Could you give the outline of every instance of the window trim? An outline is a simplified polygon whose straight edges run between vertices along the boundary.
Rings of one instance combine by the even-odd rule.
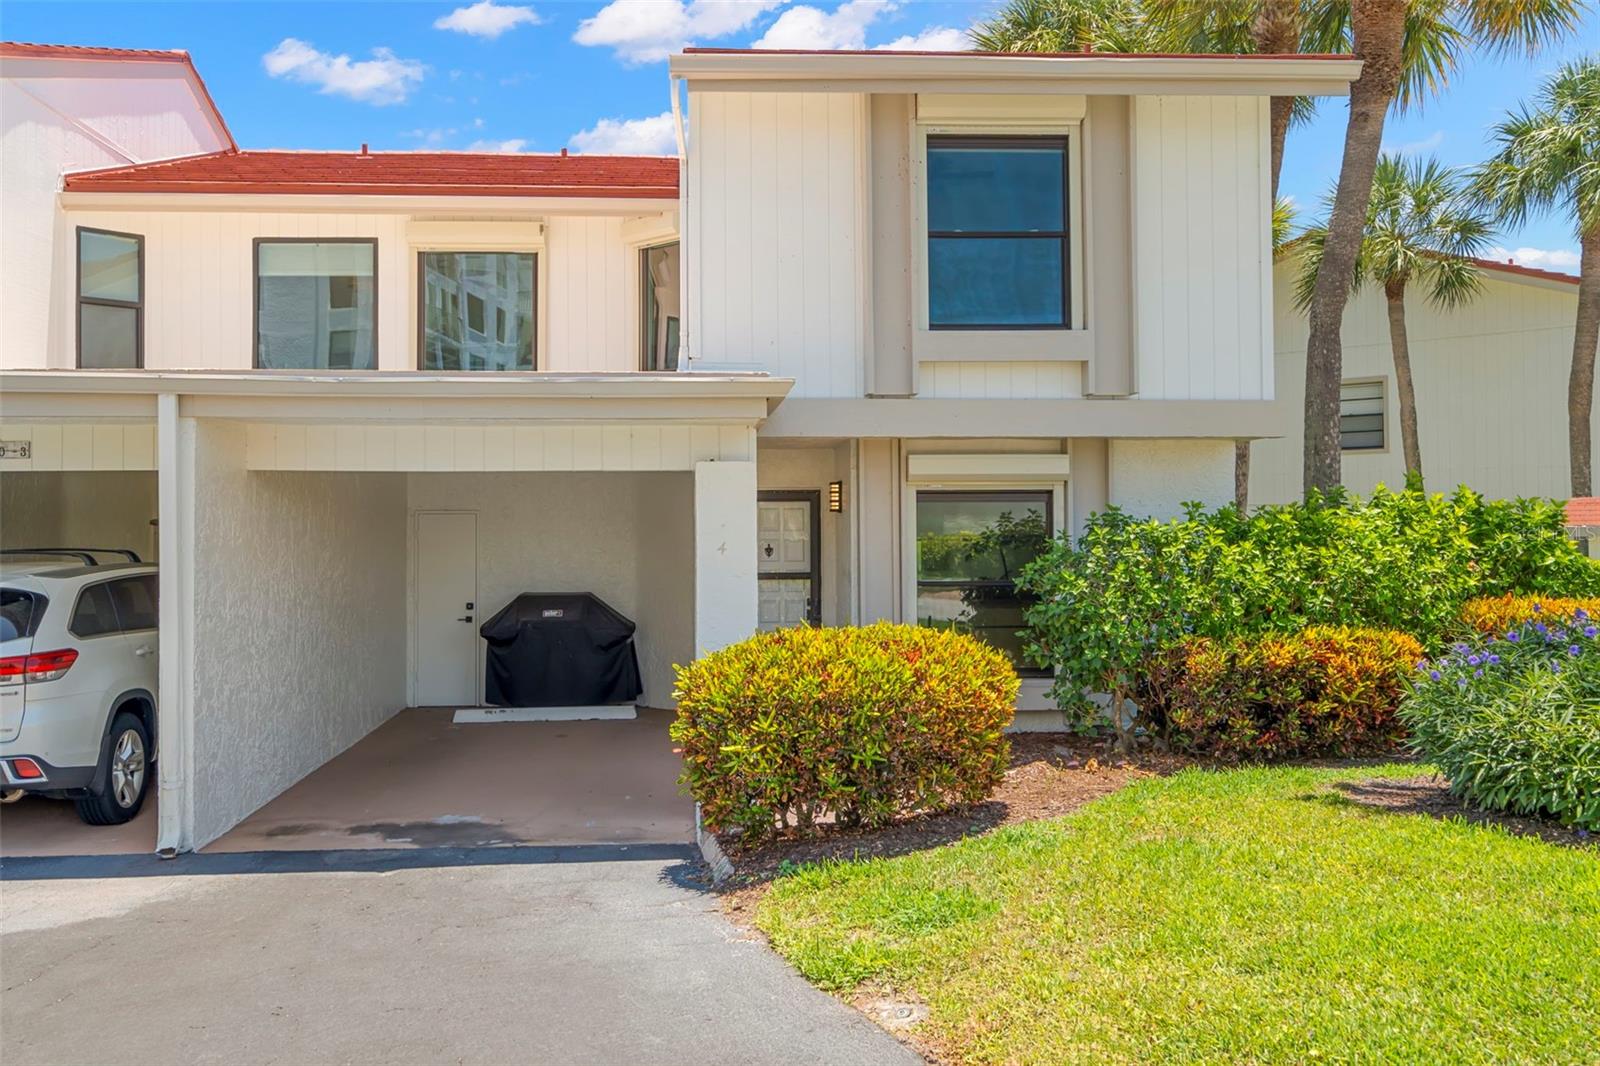
[[[1380,391],[1383,443],[1377,447],[1346,447],[1343,442],[1342,427],[1340,433],[1340,454],[1361,455],[1381,455],[1390,453],[1393,434],[1391,430],[1391,410],[1393,406],[1390,402],[1388,377],[1381,375],[1370,375],[1343,379],[1339,383],[1342,421],[1343,390],[1347,386],[1376,384],[1380,386]]]
[[[265,237],[257,236],[252,239],[252,366],[256,370],[271,369],[261,365],[260,332],[260,251],[263,244],[366,244],[371,246],[373,257],[372,281],[373,285],[372,316],[373,356],[371,370],[381,369],[380,301],[381,297],[379,245],[377,237]],[[313,368],[295,368],[294,373],[350,373],[351,369]]]
[[[145,235],[80,225],[74,229],[75,286],[75,364],[78,369],[113,369],[100,367],[84,368],[82,360],[82,306],[86,304],[135,310],[135,369],[144,369],[145,346],[144,342],[146,281]],[[135,240],[137,247],[138,302],[130,302],[98,297],[85,297],[82,290],[83,269],[82,238],[85,233]]]
[[[541,277],[540,262],[543,248],[469,248],[417,247],[415,251],[414,265],[417,285],[415,346],[414,369],[434,373],[454,373],[449,371],[429,371],[425,368],[427,300],[425,257],[432,254],[445,255],[485,254],[496,255],[529,255],[533,258],[531,298],[532,326],[531,367],[527,370],[507,371],[482,371],[464,370],[460,373],[489,373],[528,372],[540,370],[540,337],[543,326],[543,318],[540,313]],[[486,313],[485,326],[490,324]],[[484,332],[485,337],[491,336],[491,332]]]
[[[1059,148],[1062,168],[1061,209],[1062,229],[1053,231],[957,231],[935,230],[927,223],[928,209],[926,205],[931,193],[931,178],[925,179],[923,192],[924,212],[921,253],[924,266],[922,285],[926,328],[931,332],[1060,332],[1074,330],[1073,269],[1074,224],[1071,138],[1068,133],[952,133],[929,130],[923,139],[923,160],[937,148],[1034,147],[1048,144]],[[932,323],[930,283],[931,242],[936,239],[1019,239],[1057,242],[1063,255],[1060,288],[1062,322],[1049,324],[966,323],[956,324],[936,324]]]
[[[919,586],[926,584],[952,588],[974,587],[991,588],[1016,587],[1016,581],[964,581],[937,579],[925,582],[920,577],[916,524],[918,503],[923,495],[977,502],[1002,502],[1028,496],[1045,497],[1046,540],[1054,538],[1058,529],[1065,527],[1066,482],[1053,480],[1028,483],[1007,482],[973,487],[950,488],[938,483],[907,482],[905,489],[909,506],[904,528],[906,618],[910,624],[918,625],[916,604]],[[1043,680],[1053,677],[1052,669],[1019,664],[1015,669],[1023,680]]]

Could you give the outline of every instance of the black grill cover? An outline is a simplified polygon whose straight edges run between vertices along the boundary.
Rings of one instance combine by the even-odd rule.
[[[481,626],[480,634],[487,642],[485,694],[488,704],[499,706],[586,706],[633,702],[643,690],[632,638],[636,625],[591,593],[544,594],[523,593]]]

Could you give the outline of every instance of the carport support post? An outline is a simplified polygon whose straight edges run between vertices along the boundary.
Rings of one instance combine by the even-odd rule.
[[[695,463],[694,496],[695,578],[695,646],[697,654],[712,651],[755,634],[758,623],[757,555],[757,493],[756,464],[752,461],[702,461]]]
[[[195,476],[194,452],[196,436],[194,419],[180,416],[179,396],[163,393],[157,398],[157,420],[160,650],[157,735],[158,755],[158,803],[157,852],[168,855],[192,849],[194,837],[193,782],[193,623],[195,547],[194,528]]]

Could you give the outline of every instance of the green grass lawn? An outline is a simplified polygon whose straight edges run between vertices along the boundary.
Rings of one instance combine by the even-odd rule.
[[[1416,775],[1416,766],[1331,771],[1297,768],[1185,773],[1141,782],[1061,819],[1015,826],[944,848],[888,860],[807,868],[777,882],[756,913],[778,951],[817,984],[840,992],[869,980],[924,999],[932,1014],[921,1030],[942,1049],[974,1062],[1600,1062],[1600,854],[1512,836],[1500,830],[1356,806],[1327,787],[1340,779]]]

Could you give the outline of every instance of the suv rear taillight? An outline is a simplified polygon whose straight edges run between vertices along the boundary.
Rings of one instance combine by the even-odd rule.
[[[33,683],[53,681],[62,677],[78,658],[78,651],[74,649],[61,650],[0,659],[0,683],[14,682]]]

